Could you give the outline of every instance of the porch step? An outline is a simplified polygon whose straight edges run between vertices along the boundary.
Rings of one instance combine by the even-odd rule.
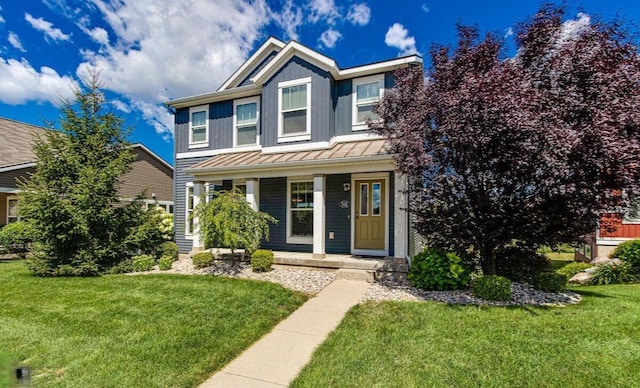
[[[336,271],[336,279],[355,280],[359,280],[366,281],[372,284],[375,280],[374,271],[370,271],[357,269],[349,269],[341,268]]]
[[[275,264],[297,266],[337,269],[347,269],[369,271],[375,272],[384,265],[384,260],[380,259],[367,259],[345,258],[334,259],[330,258],[317,259],[302,257],[280,257],[276,254],[274,260]]]

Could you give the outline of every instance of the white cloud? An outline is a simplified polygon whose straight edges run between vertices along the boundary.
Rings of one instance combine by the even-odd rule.
[[[9,43],[15,48],[21,51],[22,52],[26,52],[18,36],[14,32],[10,31],[9,30],[8,38],[7,38]]]
[[[400,50],[399,55],[406,55],[413,54],[417,53],[415,42],[415,38],[408,35],[408,31],[403,25],[399,23],[394,23],[388,30],[385,36],[385,42],[388,46],[397,48]]]
[[[272,14],[264,0],[244,0],[190,1],[124,0],[114,1],[92,0],[111,30],[113,39],[98,51],[82,50],[83,61],[76,70],[78,77],[83,78],[92,70],[99,71],[106,88],[123,95],[134,109],[141,111],[146,120],[159,131],[173,132],[173,122],[165,108],[159,104],[165,100],[213,91],[237,69],[253,50],[256,42],[265,38],[262,34],[264,26],[272,21]]]
[[[2,86],[2,93],[0,93],[0,101],[12,105],[25,103],[29,101],[50,102],[55,105],[59,104],[62,99],[69,99],[73,98],[73,90],[78,87],[77,83],[71,76],[61,76],[54,70],[48,67],[42,67],[39,72],[33,68],[26,60],[19,61],[14,59],[8,59],[0,58],[0,83]]]
[[[505,30],[504,37],[507,38],[514,35],[514,31],[512,27],[509,27]]]
[[[131,111],[131,107],[126,103],[122,101],[117,99],[114,99],[109,101],[112,106],[121,111],[125,113],[130,113]]]
[[[368,24],[370,20],[371,16],[371,11],[369,7],[364,3],[357,4],[351,5],[348,11],[347,15],[347,19],[353,24],[359,25],[363,26]]]
[[[41,31],[45,33],[46,38],[50,38],[56,41],[65,41],[69,40],[70,36],[69,34],[64,34],[60,29],[53,27],[53,24],[47,21],[42,18],[34,18],[30,13],[25,13],[25,20],[35,29]]]
[[[294,6],[293,0],[287,0],[280,13],[271,12],[271,16],[276,23],[285,31],[290,39],[298,40],[297,27],[302,24],[303,15],[302,11],[300,7]]]
[[[329,30],[324,31],[321,35],[319,39],[324,46],[328,48],[332,48],[335,47],[336,42],[342,37],[342,34],[338,31],[335,30],[331,28],[327,29]]]
[[[309,19],[312,23],[316,23],[322,19],[326,20],[329,24],[333,24],[336,19],[340,17],[340,14],[333,0],[310,0],[309,6],[311,11],[309,15]]]
[[[568,20],[563,23],[561,29],[559,38],[557,43],[558,45],[563,44],[569,41],[575,40],[582,32],[590,26],[591,22],[590,16],[587,14],[581,12],[577,14],[577,19]]]
[[[427,4],[422,4],[421,9],[424,11],[422,12],[428,13],[430,11],[430,7],[427,6]]]
[[[92,29],[90,27],[90,22],[89,17],[84,16],[86,17],[82,17],[76,25],[95,42],[105,45],[109,43],[109,39],[108,32],[104,29],[100,27],[96,27]]]

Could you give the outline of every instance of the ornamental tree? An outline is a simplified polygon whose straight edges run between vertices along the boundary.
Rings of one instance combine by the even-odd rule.
[[[35,173],[20,183],[19,203],[21,217],[34,227],[34,256],[30,262],[31,269],[38,275],[93,275],[106,269],[129,256],[129,249],[139,249],[130,243],[131,235],[146,221],[140,201],[122,205],[118,198],[118,181],[129,169],[134,157],[126,140],[127,133],[122,127],[122,120],[112,113],[103,111],[104,96],[100,90],[98,79],[95,75],[88,83],[88,90],[75,90],[75,101],[65,101],[61,108],[60,130],[51,129],[43,136],[35,139],[34,152],[37,159]]]
[[[414,226],[430,246],[449,249],[479,259],[485,274],[495,274],[495,251],[516,243],[532,249],[542,246],[574,241],[596,229],[602,211],[625,211],[629,199],[638,193],[640,179],[640,58],[635,44],[620,24],[595,21],[581,13],[577,20],[563,21],[564,10],[546,5],[534,16],[516,28],[517,54],[505,59],[505,42],[495,34],[488,34],[481,39],[476,28],[460,26],[458,45],[454,50],[436,45],[431,49],[432,67],[424,74],[417,66],[395,72],[396,88],[385,95],[377,109],[382,121],[371,126],[389,139],[389,151],[395,154],[397,169],[409,177],[410,209],[415,218]],[[629,196],[619,196],[622,187]]]

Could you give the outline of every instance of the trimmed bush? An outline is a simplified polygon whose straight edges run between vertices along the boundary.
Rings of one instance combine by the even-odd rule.
[[[631,270],[637,273],[640,272],[640,239],[626,241],[618,245],[614,251],[610,256],[621,260],[630,264]]]
[[[0,244],[8,253],[16,253],[28,251],[28,246],[33,242],[35,231],[31,225],[22,221],[18,221],[16,222],[10,223],[0,229]]]
[[[108,271],[109,274],[117,274],[134,272],[134,268],[132,259],[127,259],[122,261],[111,267]]]
[[[176,260],[171,256],[162,256],[158,262],[159,270],[164,271],[171,269],[172,263]]]
[[[509,246],[496,251],[495,255],[496,265],[496,274],[517,282],[529,282],[536,275],[540,273],[550,271],[550,263],[548,259],[534,250],[523,247],[513,246]]]
[[[254,272],[267,272],[271,270],[274,263],[274,256],[273,251],[261,249],[257,249],[251,256],[251,267]]]
[[[556,270],[555,272],[566,276],[568,280],[578,273],[585,271],[584,270],[593,267],[589,264],[584,262],[572,262]]]
[[[505,277],[494,275],[482,276],[473,280],[472,285],[472,294],[477,297],[487,300],[500,301],[508,301],[511,297],[511,281]]]
[[[214,261],[214,257],[212,253],[208,252],[199,252],[194,255],[192,259],[193,264],[195,269],[199,269],[211,266],[212,265]]]
[[[633,281],[637,278],[634,275],[633,268],[629,262],[622,261],[618,264],[613,262],[604,265],[598,266],[591,279],[590,284],[594,285],[613,284],[624,283]]]
[[[158,250],[161,258],[167,256],[171,257],[175,262],[179,257],[179,250],[177,244],[171,241],[166,241],[161,244]]]
[[[144,255],[140,255],[132,257],[133,266],[133,270],[136,272],[148,271],[152,269],[155,264],[155,258],[151,255],[142,254]]]
[[[453,253],[438,249],[429,248],[414,256],[407,277],[408,280],[414,287],[426,290],[452,290],[464,288],[468,285],[470,278],[470,271],[462,265],[460,257]]]
[[[554,272],[544,272],[534,276],[531,281],[532,288],[539,290],[547,292],[553,292],[555,293],[564,291],[566,288],[568,278],[565,275]]]

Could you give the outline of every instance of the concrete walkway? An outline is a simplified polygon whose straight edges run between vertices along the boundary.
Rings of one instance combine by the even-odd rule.
[[[335,329],[349,309],[357,303],[369,286],[368,282],[338,279],[331,283],[268,333],[220,371],[204,382],[200,387],[278,387],[287,386],[309,361],[316,347],[324,341],[329,333]]]

